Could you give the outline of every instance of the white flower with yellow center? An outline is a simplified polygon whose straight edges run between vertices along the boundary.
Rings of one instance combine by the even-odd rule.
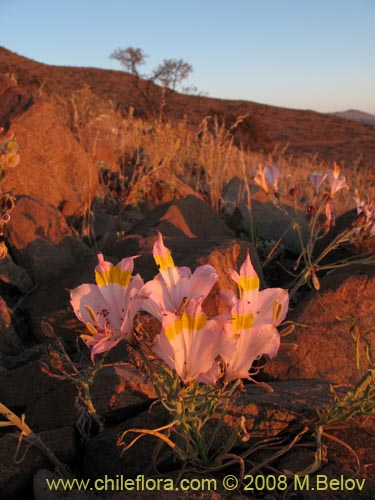
[[[289,300],[288,291],[280,288],[271,288],[259,292],[259,278],[252,265],[249,255],[248,253],[246,259],[241,267],[239,275],[236,271],[230,271],[230,275],[237,284],[240,291],[239,299],[232,291],[226,291],[221,293],[222,298],[230,310],[231,316],[230,320],[225,323],[222,338],[221,356],[225,364],[225,382],[241,378],[250,378],[249,372],[255,360],[265,354],[272,358],[276,355],[280,344],[280,337],[276,327],[284,320],[287,313]]]
[[[83,284],[70,291],[71,303],[75,313],[79,320],[86,324],[90,334],[80,336],[91,349],[91,356],[107,351],[123,339],[127,341],[133,341],[133,321],[142,304],[142,300],[138,293],[144,283],[139,275],[131,276],[134,266],[133,257],[123,259],[116,266],[104,260],[103,254],[98,253],[98,264],[95,269],[95,276],[96,284]]]

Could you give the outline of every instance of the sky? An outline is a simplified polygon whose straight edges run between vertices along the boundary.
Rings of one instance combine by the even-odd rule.
[[[0,45],[19,54],[43,63],[68,66],[81,66],[121,70],[120,63],[108,57],[116,48],[139,47],[148,55],[147,64],[141,67],[141,73],[149,74],[165,59],[182,59],[191,64],[194,71],[184,85],[193,85],[211,97],[248,100],[278,106],[327,112],[357,109],[375,114],[375,0],[36,0],[0,0]]]

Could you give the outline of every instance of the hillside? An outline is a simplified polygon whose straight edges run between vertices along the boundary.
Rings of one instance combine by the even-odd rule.
[[[344,120],[338,116],[320,113],[309,110],[295,110],[241,100],[228,100],[197,96],[184,95],[168,90],[164,115],[173,122],[184,117],[193,125],[197,125],[207,115],[216,114],[221,117],[225,116],[229,124],[237,116],[250,114],[250,122],[239,138],[243,144],[254,149],[263,149],[271,151],[275,148],[284,148],[287,155],[311,157],[317,154],[318,161],[335,161],[348,166],[353,164],[375,166],[375,127],[354,121]],[[143,116],[159,113],[162,89],[151,82],[139,79],[125,72],[90,68],[52,66],[39,63],[18,55],[0,46],[0,72],[15,77],[19,86],[25,90],[36,95],[42,91],[44,95],[52,96],[59,95],[67,100],[86,83],[100,98],[111,99],[118,110],[126,112],[131,105],[137,114]]]
[[[352,109],[346,111],[338,112],[332,114],[346,119],[358,121],[363,123],[375,125],[375,115],[358,110]]]

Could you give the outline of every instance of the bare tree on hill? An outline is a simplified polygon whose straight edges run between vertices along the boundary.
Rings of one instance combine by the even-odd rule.
[[[145,75],[140,75],[138,67],[144,64],[147,56],[141,48],[128,47],[125,49],[117,48],[109,57],[120,62],[124,69],[136,77],[133,82],[133,85],[148,107],[156,111],[155,105],[157,106],[160,119],[163,115],[167,100],[168,91],[175,91],[182,81],[187,79],[194,69],[190,64],[181,59],[165,59],[149,76]],[[195,86],[181,88],[182,92],[197,95],[202,95]],[[154,88],[151,84],[155,82],[159,83],[163,88]],[[141,77],[147,81],[145,83],[141,81]]]
[[[121,65],[133,75],[139,77],[140,75],[138,69],[139,66],[145,64],[145,61],[148,56],[144,52],[141,48],[129,47],[125,49],[117,48],[109,57],[119,61]]]
[[[151,78],[154,81],[160,82],[163,86],[168,88],[172,90],[176,90],[177,85],[184,80],[188,78],[193,69],[191,65],[181,59],[164,59],[162,64],[161,64],[155,69]]]
[[[181,59],[164,59],[162,64],[161,64],[154,70],[150,76],[142,75],[144,78],[154,82],[159,82],[162,86],[171,90],[176,90],[177,87],[181,82],[189,77],[193,70],[192,66],[188,63]],[[125,70],[129,72],[133,75],[139,78],[141,76],[138,67],[146,63],[145,62],[148,56],[141,48],[128,47],[125,49],[117,48],[110,56],[110,58],[119,61]]]

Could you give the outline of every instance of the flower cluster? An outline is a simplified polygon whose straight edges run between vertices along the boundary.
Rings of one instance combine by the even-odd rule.
[[[133,258],[123,259],[117,266],[105,261],[99,253],[99,263],[96,269],[96,285],[84,284],[71,291],[71,303],[77,317],[87,325],[88,333],[81,336],[91,350],[92,358],[97,354],[107,351],[123,339],[137,346],[133,331],[133,321],[137,311],[145,311],[157,318],[161,324],[160,331],[153,340],[152,351],[178,374],[179,378],[186,384],[196,381],[211,385],[221,380],[225,383],[242,378],[249,379],[254,361],[263,355],[276,356],[281,339],[276,328],[286,317],[289,298],[286,290],[275,288],[259,291],[259,280],[248,254],[239,274],[231,269],[230,275],[239,287],[239,297],[231,291],[220,292],[227,310],[210,320],[202,310],[202,304],[219,278],[214,268],[209,265],[200,266],[192,273],[189,268],[175,266],[171,253],[165,246],[160,232],[153,248],[154,259],[160,270],[153,280],[144,284],[139,275],[132,277]]]
[[[313,189],[313,195],[312,199],[308,199],[303,209],[308,215],[315,214],[314,226],[318,215],[324,222],[323,226],[324,231],[329,230],[330,226],[334,224],[335,220],[334,215],[334,202],[333,200],[337,193],[343,189],[349,189],[345,176],[341,175],[339,166],[335,163],[333,169],[323,173],[315,171],[309,175],[308,180]],[[278,204],[279,194],[279,181],[281,177],[281,173],[277,167],[269,165],[264,167],[260,165],[255,173],[253,177],[253,182],[260,187],[266,193],[270,195],[275,204]],[[296,195],[296,188],[291,188],[290,193],[294,200]],[[327,189],[322,189],[325,184],[328,184]]]
[[[375,236],[375,201],[363,201],[356,190],[354,198],[356,204],[358,217],[354,223],[337,232],[331,239],[323,239],[335,224],[335,204],[338,193],[349,189],[345,176],[341,174],[339,167],[335,162],[333,168],[324,172],[313,171],[308,177],[308,188],[302,193],[296,186],[290,184],[292,176],[283,177],[277,166],[259,166],[253,177],[253,182],[263,190],[278,209],[290,220],[292,229],[297,232],[301,252],[297,258],[294,267],[289,271],[293,279],[289,285],[289,299],[293,297],[300,287],[308,283],[318,291],[320,287],[318,275],[319,271],[341,267],[348,265],[355,260],[332,260],[328,262],[326,258],[330,252],[353,243],[357,244],[368,238]],[[266,263],[272,259],[283,238],[282,236],[275,244],[267,257]],[[367,255],[356,257],[356,262],[367,261]],[[284,180],[288,190],[282,194],[280,186]],[[306,220],[301,222],[300,214],[305,214]],[[316,245],[319,240],[327,245]]]

